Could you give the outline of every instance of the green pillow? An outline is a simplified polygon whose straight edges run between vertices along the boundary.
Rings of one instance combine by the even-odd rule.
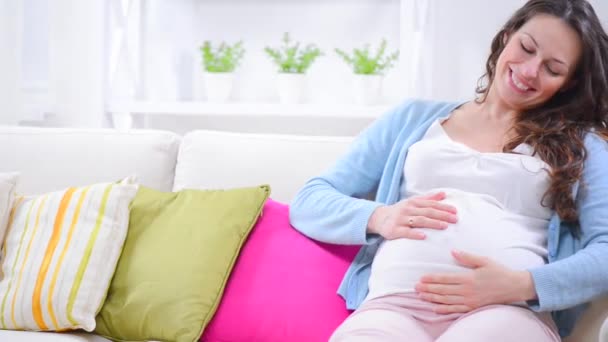
[[[117,341],[140,341],[153,340],[187,342],[198,340],[217,309],[225,286],[241,248],[258,218],[271,190],[268,185],[256,187],[224,190],[183,190],[172,194],[141,187],[131,205],[129,228],[127,238],[105,301],[97,317],[96,333]]]

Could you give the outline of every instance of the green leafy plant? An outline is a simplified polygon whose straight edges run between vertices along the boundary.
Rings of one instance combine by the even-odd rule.
[[[375,54],[370,55],[370,47],[368,43],[361,49],[357,48],[353,49],[352,55],[340,49],[336,48],[335,51],[347,64],[351,65],[355,74],[374,75],[382,75],[387,70],[394,66],[394,62],[398,59],[399,54],[398,50],[389,55],[385,56],[387,44],[386,40],[384,38]]]
[[[264,50],[267,54],[279,68],[279,72],[284,73],[304,74],[318,57],[323,55],[322,51],[313,44],[310,44],[301,49],[299,41],[292,43],[288,32],[285,32],[282,39],[283,44],[281,47],[277,48],[266,47]]]
[[[240,41],[232,45],[222,42],[215,50],[210,41],[205,41],[200,48],[202,54],[204,71],[213,72],[233,72],[239,64],[243,57],[245,52],[242,41]]]

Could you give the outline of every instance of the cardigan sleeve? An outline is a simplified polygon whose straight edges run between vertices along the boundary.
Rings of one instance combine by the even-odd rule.
[[[308,181],[295,197],[290,206],[290,221],[295,228],[310,238],[327,243],[357,245],[370,243],[378,237],[366,233],[368,222],[374,210],[383,204],[364,198],[377,188],[390,154],[402,127],[406,124],[408,112],[412,111],[412,101],[408,101],[390,111],[374,122],[355,139],[348,152],[344,155],[328,170],[321,175]]]
[[[578,251],[572,255],[540,267],[530,270],[538,297],[538,301],[532,305],[532,309],[539,311],[552,311],[566,309],[587,302],[608,291],[608,144],[595,134],[588,134],[586,138],[587,158],[585,162],[581,184],[576,200],[581,230],[580,240],[573,240],[575,246],[570,248]],[[567,245],[559,248],[569,248]]]

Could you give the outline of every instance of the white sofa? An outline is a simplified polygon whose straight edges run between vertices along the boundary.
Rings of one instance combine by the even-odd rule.
[[[189,187],[210,188],[234,187],[266,183],[272,186],[272,198],[287,203],[308,178],[321,172],[346,150],[352,138],[346,137],[323,137],[233,133],[212,131],[193,131],[182,137],[170,132],[150,130],[125,131],[109,130],[0,127],[0,172],[17,171],[21,174],[18,192],[22,194],[32,194],[55,190],[69,186],[116,180],[135,173],[143,185],[165,191],[176,190]],[[608,299],[604,298],[594,303],[576,327],[575,334],[565,341],[572,342],[587,342],[608,341],[608,336],[599,338],[600,327],[608,314]],[[85,333],[47,333],[4,331],[0,330],[0,342],[35,342],[108,341],[100,337]]]

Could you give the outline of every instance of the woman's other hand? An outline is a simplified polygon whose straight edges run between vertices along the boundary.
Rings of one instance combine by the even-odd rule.
[[[458,263],[471,269],[471,271],[459,273],[430,274],[422,277],[415,289],[421,299],[438,304],[434,311],[439,314],[458,313],[465,313],[483,306],[495,304],[508,304],[530,300],[537,298],[533,280],[531,274],[527,271],[520,271],[512,270],[488,258],[460,251],[453,251],[452,254]]]
[[[441,202],[447,195],[443,192],[428,195],[408,198],[391,205],[379,207],[374,211],[370,218],[368,225],[368,233],[379,234],[384,238],[389,240],[403,238],[421,240],[427,236],[419,228],[444,229],[448,227],[448,224],[457,222],[457,211],[455,207]]]

